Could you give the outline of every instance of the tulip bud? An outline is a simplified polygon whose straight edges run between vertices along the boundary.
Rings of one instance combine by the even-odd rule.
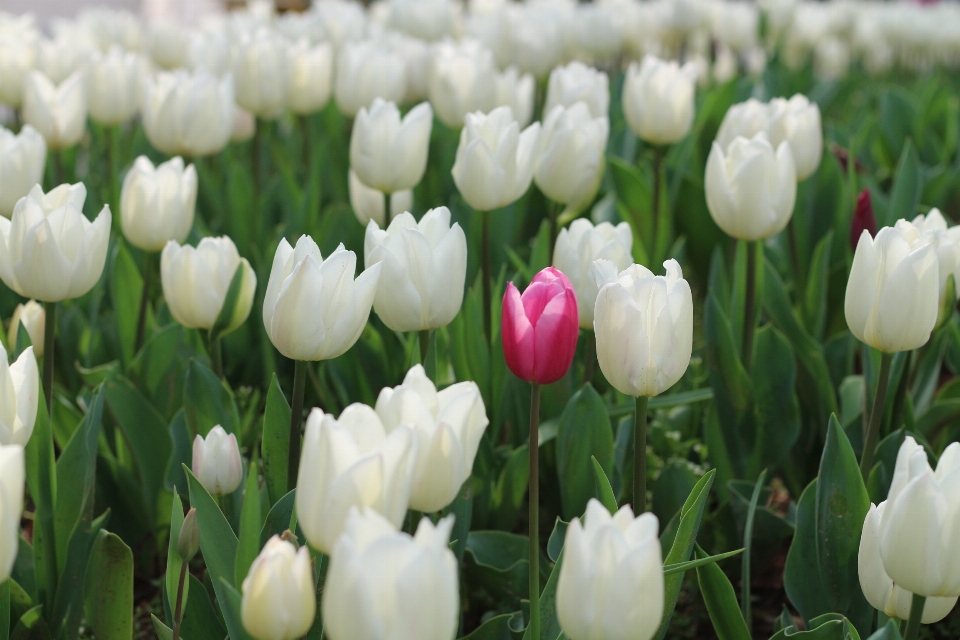
[[[333,63],[333,49],[329,43],[312,45],[305,39],[301,39],[290,49],[290,67],[289,106],[291,111],[297,114],[305,115],[321,111],[329,101],[332,89]]]
[[[510,106],[521,128],[528,126],[533,116],[535,93],[535,84],[533,76],[529,73],[521,75],[517,67],[511,66],[502,73],[497,75],[494,82],[496,106]]]
[[[477,111],[486,112],[496,106],[496,89],[495,84],[497,73],[492,52],[479,41],[468,39],[457,43],[448,40],[435,46],[431,63],[428,87],[429,98],[439,119],[452,128],[463,127],[467,114]]]
[[[361,107],[355,119],[350,144],[350,161],[352,169],[363,184],[386,193],[391,193],[411,189],[420,182],[426,168],[433,114],[429,103],[423,103],[412,109],[402,119],[396,104],[376,98],[369,109]]]
[[[609,112],[609,82],[607,74],[577,61],[573,61],[569,65],[556,67],[550,74],[545,104],[542,112],[548,114],[557,106],[571,107],[577,102],[584,102],[594,118],[607,117]]]
[[[193,442],[192,472],[211,495],[223,495],[231,493],[237,489],[241,483],[243,472],[242,461],[236,437],[232,432],[229,436],[220,425],[216,425],[209,432],[205,438],[198,434]]]
[[[788,99],[780,98],[772,99],[769,106],[770,114],[769,138],[774,147],[788,140],[794,160],[798,181],[803,181],[813,174],[819,166],[823,152],[823,136],[819,106],[800,93]]]
[[[912,350],[926,344],[937,319],[938,307],[939,272],[937,258],[930,236],[919,238],[912,245],[903,227],[883,227],[872,240],[866,231],[859,239],[846,289],[844,310],[848,326],[857,339],[875,348],[888,353]]]
[[[275,30],[264,28],[258,28],[252,33],[241,39],[234,61],[233,74],[236,90],[236,102],[242,108],[258,116],[266,118],[276,118],[286,110],[288,101],[290,64],[289,57],[289,45]]]
[[[8,336],[8,345],[11,351],[16,350],[18,332],[22,326],[26,331],[37,358],[41,358],[43,354],[45,329],[45,312],[43,306],[32,299],[25,304],[18,304],[10,321]]]
[[[648,54],[639,66],[632,62],[627,71],[623,89],[623,111],[628,124],[635,134],[645,141],[654,144],[672,144],[685,137],[692,127],[695,107],[694,102],[697,72],[695,64],[689,62],[680,67],[677,62],[661,60]]]
[[[714,141],[706,166],[705,185],[707,205],[712,218],[723,231],[734,238],[750,241],[763,239],[777,234],[787,225],[792,215],[796,197],[796,173],[789,142],[783,142],[775,149],[768,141],[765,134],[761,132],[751,139],[737,137],[725,151]]]
[[[579,102],[570,107],[556,106],[546,117],[541,131],[535,162],[534,180],[542,192],[551,200],[578,208],[584,207],[592,201],[600,184],[605,163],[604,158],[609,130],[609,120],[605,117],[592,118],[585,103]]]
[[[337,71],[334,86],[334,94],[338,106],[345,115],[354,117],[361,108],[372,104],[375,98],[394,103],[402,101],[406,93],[405,70],[405,60],[388,48],[369,41],[346,44],[338,55]]]
[[[680,265],[673,259],[664,262],[666,276],[657,276],[641,265],[633,265],[618,273],[614,264],[607,260],[595,261],[597,282],[600,288],[594,313],[594,330],[596,335],[598,363],[605,377],[616,389],[629,396],[656,396],[669,388],[680,379],[688,367],[692,350],[693,316],[692,294],[688,283],[683,278]]]
[[[25,484],[25,469],[24,448],[19,444],[0,444],[0,583],[10,577],[20,544],[20,525],[23,508],[23,499]]]
[[[385,221],[384,213],[386,195],[382,192],[364,185],[351,168],[348,177],[349,197],[352,208],[357,219],[365,226],[372,220],[381,226]],[[389,196],[390,200],[391,220],[413,207],[413,190],[405,190],[393,193]]]
[[[0,445],[15,445],[26,446],[32,434],[37,416],[39,397],[39,372],[33,347],[27,347],[12,365],[8,364],[6,352],[0,356],[0,397],[3,401],[0,405]]]
[[[615,227],[607,221],[595,226],[586,218],[578,218],[571,223],[569,229],[562,229],[556,240],[553,257],[553,266],[568,276],[577,296],[579,324],[582,329],[593,330],[594,310],[599,290],[593,262],[601,258],[611,261],[618,272],[628,267],[632,262],[631,254],[633,239],[629,224],[622,222]]]
[[[325,630],[332,640],[446,640],[455,637],[459,616],[457,559],[449,547],[449,540],[454,521],[449,515],[434,526],[427,517],[421,520],[414,537],[398,531],[378,513],[368,509],[360,510],[352,509],[344,533],[336,543],[325,582],[322,608]],[[362,616],[351,615],[358,603],[376,603],[365,608]]]
[[[220,331],[220,336],[233,331],[243,323],[250,313],[256,288],[256,275],[248,261],[240,256],[232,240],[226,236],[216,238],[203,238],[196,248],[170,240],[162,251],[160,268],[164,297],[174,318],[185,327],[212,330],[225,311],[229,315],[227,323]],[[241,271],[241,284],[232,309],[224,309],[232,281],[239,267]]]
[[[872,208],[871,195],[869,188],[864,188],[858,196],[856,206],[851,223],[850,237],[849,237],[851,248],[855,251],[861,237],[864,231],[868,232],[871,238],[875,237],[877,233],[877,222]]]
[[[625,505],[613,516],[595,499],[589,499],[582,525],[576,518],[570,523],[565,536],[563,559],[557,586],[557,611],[559,622],[565,636],[571,640],[589,640],[595,638],[620,638],[632,640],[648,640],[654,636],[661,623],[664,603],[664,580],[657,517],[649,512],[635,517],[630,505]]]
[[[502,306],[502,340],[506,364],[516,376],[526,381],[544,384],[555,382],[564,376],[572,363],[579,331],[576,294],[567,277],[554,267],[546,267],[535,276],[522,296],[512,282],[508,283]]]
[[[145,251],[152,252],[160,251],[171,240],[181,243],[185,240],[193,224],[197,192],[197,174],[193,164],[185,168],[182,158],[176,157],[155,167],[147,156],[139,156],[124,179],[121,194],[121,221],[123,234],[131,244]]]
[[[246,632],[259,640],[293,640],[303,637],[310,629],[314,622],[316,614],[316,584],[309,549],[303,546],[298,550],[291,544],[274,535],[267,542],[252,564],[242,584],[241,619]]]
[[[343,530],[351,507],[368,507],[379,512],[396,527],[400,526],[407,511],[416,461],[413,427],[405,424],[396,427],[388,433],[376,412],[365,404],[351,404],[337,418],[318,409],[312,410],[307,420],[297,483],[296,505],[298,523],[311,546],[329,555]]]
[[[111,219],[109,207],[105,205],[93,223],[81,213],[87,190],[82,183],[72,185],[64,184],[45,194],[39,185],[35,185],[28,195],[16,203],[11,220],[0,218],[0,277],[6,285],[22,296],[46,302],[55,302],[85,295],[96,283],[102,274],[109,242]]]
[[[381,276],[374,301],[374,309],[383,322],[394,331],[417,331],[440,328],[450,323],[457,314],[462,303],[466,273],[467,247],[465,235],[459,224],[450,225],[450,212],[445,206],[428,211],[418,223],[410,213],[406,212],[394,218],[387,230],[383,230],[372,220],[368,223],[365,240],[365,265],[382,264]]]
[[[490,211],[507,205],[519,199],[528,189],[533,176],[534,166],[534,157],[540,133],[540,123],[534,123],[521,132],[510,107],[498,107],[488,114],[478,113],[467,114],[464,127],[461,133],[452,174],[460,194],[472,208],[478,211]]]
[[[480,440],[489,422],[478,386],[472,381],[456,383],[438,392],[419,363],[409,370],[402,384],[394,388],[384,388],[377,399],[376,411],[388,433],[402,425],[412,426],[416,461],[409,507],[425,513],[438,512],[453,502],[465,481],[470,477]]]
[[[82,71],[76,71],[57,86],[39,71],[31,71],[27,76],[24,88],[22,115],[24,122],[32,126],[43,135],[48,147],[52,149],[60,149],[72,147],[80,141],[86,129],[87,105],[86,85]]]
[[[142,107],[142,117],[144,130],[149,141],[158,150],[171,155],[183,155],[193,157],[209,155],[220,152],[230,139],[234,124],[234,91],[232,78],[228,77],[220,79],[203,70],[190,74],[183,70],[160,73],[145,82]]]
[[[119,125],[132,119],[139,108],[140,88],[140,79],[144,71],[144,65],[137,54],[125,51],[117,45],[113,45],[107,53],[94,52],[91,57],[88,71],[89,87],[89,109],[91,119],[100,124],[107,125]]]
[[[18,135],[0,126],[0,173],[3,177],[3,188],[0,192],[0,215],[9,219],[17,201],[28,194],[32,187],[42,181],[46,158],[46,144],[42,135],[29,125],[24,125]]]
[[[200,536],[195,507],[191,508],[185,516],[182,524],[178,539],[178,552],[180,559],[184,562],[189,562],[196,554],[200,546]]]
[[[285,239],[281,240],[276,252],[263,304],[263,320],[266,331],[275,347],[285,356],[294,360],[315,361],[330,359],[343,354],[356,342],[367,322],[382,268],[379,263],[369,267],[354,280],[357,256],[340,245],[325,261],[312,237],[304,235],[298,240],[295,250]]]

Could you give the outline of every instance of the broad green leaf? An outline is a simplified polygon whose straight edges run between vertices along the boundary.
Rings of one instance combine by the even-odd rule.
[[[158,640],[172,640],[173,636],[172,629],[166,626],[162,621],[158,619],[156,615],[151,614],[151,618]]]
[[[275,503],[268,513],[260,533],[259,544],[259,548],[262,548],[272,535],[281,535],[286,530],[290,528],[295,504],[296,489],[293,489]]]
[[[866,640],[902,640],[902,636],[897,625],[895,624],[893,620],[888,620],[883,626],[870,636]]]
[[[233,394],[225,382],[220,380],[210,369],[196,359],[192,359],[188,367],[184,387],[184,406],[187,423],[190,429],[191,437],[198,434],[205,437],[214,426],[219,425],[228,433],[233,433],[240,437],[239,428],[240,420]]]
[[[755,335],[754,362],[752,373],[752,385],[754,396],[754,440],[749,448],[750,458],[745,477],[752,479],[758,475],[761,469],[778,465],[798,439],[801,430],[799,405],[795,392],[796,368],[793,351],[785,337],[771,325],[765,325]]]
[[[215,583],[215,588],[224,618],[229,634],[230,640],[255,640],[246,631],[242,624],[241,615],[241,594],[224,578],[220,578],[218,582],[220,584]]]
[[[25,448],[26,484],[35,505],[35,520],[33,532],[33,550],[38,600],[41,605],[52,607],[59,572],[56,559],[55,512],[57,485],[53,438],[43,391],[40,387],[39,392],[37,416],[33,433]]]
[[[528,537],[503,531],[471,531],[468,537],[465,557],[468,575],[472,575],[477,582],[492,592],[500,596],[518,600],[527,598],[529,569],[528,554],[529,546]]]
[[[227,633],[202,581],[189,573],[184,587],[185,593],[189,591],[194,596],[183,602],[183,613],[181,631],[181,636],[187,640],[201,640],[205,638],[224,638]]]
[[[260,494],[258,480],[258,472],[256,463],[252,462],[249,467],[241,514],[238,545],[235,564],[235,585],[239,589],[250,567],[260,550],[260,535],[261,527],[260,504]]]
[[[76,638],[84,615],[84,597],[85,577],[88,561],[94,544],[110,515],[109,511],[92,521],[82,519],[78,521],[66,549],[66,561],[59,580],[53,606],[52,613],[48,618],[50,626],[55,635],[61,638]]]
[[[557,517],[554,528],[548,538],[547,545],[547,554],[551,561],[555,562],[558,560],[564,544],[566,533],[569,527],[570,523],[564,521]]]
[[[14,352],[10,360],[13,361],[18,358],[24,351],[32,345],[30,337],[22,322],[18,322],[17,332],[15,337]]]
[[[908,138],[904,144],[897,167],[887,213],[884,219],[878,219],[878,226],[890,226],[901,217],[912,221],[923,190],[923,179],[920,169],[920,161],[917,155],[913,142]]]
[[[11,624],[11,588],[12,580],[8,579],[0,584],[0,640],[8,640],[9,638]]]
[[[541,640],[556,640],[562,636],[562,631],[560,627],[557,612],[556,594],[560,571],[563,558],[561,553],[551,572],[548,580],[540,595],[540,632]],[[523,635],[523,640],[529,640],[530,635],[528,626]]]
[[[841,617],[829,614],[811,621],[808,630],[798,632],[795,627],[789,627],[776,633],[770,640],[784,640],[788,638],[795,638],[795,640],[849,640],[846,635],[847,627],[845,620]]]
[[[278,378],[274,372],[268,389],[263,422],[263,433],[261,447],[261,453],[263,464],[263,472],[271,506],[275,504],[287,493],[288,455],[290,432],[291,409],[279,385]]]
[[[811,258],[803,305],[806,328],[810,335],[817,339],[823,338],[828,312],[827,296],[829,289],[830,264],[833,234],[832,229],[818,242]]]
[[[101,530],[93,546],[86,573],[85,605],[86,619],[99,640],[130,640],[133,632],[133,583],[134,573],[132,552],[117,535]]]
[[[784,587],[790,601],[806,622],[830,610],[830,603],[821,578],[817,553],[817,482],[815,478],[802,493],[797,506],[796,531],[788,553],[784,573]]]
[[[612,515],[618,510],[616,498],[608,479],[596,457],[591,456],[597,498]]]
[[[613,433],[605,404],[599,395],[588,382],[571,397],[560,417],[557,436],[557,467],[563,516],[568,520],[583,514],[588,500],[596,495],[594,473],[591,457],[595,460],[607,474],[613,469],[614,455]]]
[[[241,260],[234,272],[222,306],[213,326],[210,330],[209,337],[211,342],[219,339],[233,331],[246,320],[250,310],[249,306],[252,290],[256,285],[253,272],[245,261]]]
[[[51,640],[53,637],[45,620],[42,616],[43,605],[38,605],[25,613],[19,620],[15,626],[11,634],[11,640]]]
[[[668,523],[681,508],[683,504],[700,477],[692,464],[685,460],[675,458],[666,462],[659,475],[653,487],[653,495],[651,509],[661,523]],[[711,462],[715,464],[713,448],[711,449]]]
[[[143,278],[124,240],[118,237],[115,246],[112,269],[110,271],[110,292],[112,307],[116,317],[118,336],[124,363],[131,363],[134,357],[134,345],[143,287]]]
[[[714,396],[713,391],[709,386],[703,388],[651,397],[648,402],[648,411],[664,409],[687,405],[712,400]],[[613,405],[608,409],[611,419],[632,414],[635,410],[635,400],[629,402]]]
[[[751,636],[739,608],[734,588],[725,574],[715,563],[707,563],[696,568],[699,585],[710,618],[719,640],[750,640]],[[696,552],[698,559],[705,559],[709,556],[697,545]]]
[[[524,624],[522,612],[516,612],[514,613],[502,614],[489,619],[468,635],[462,637],[462,640],[514,640],[513,628]]]
[[[167,599],[172,611],[175,605],[181,569],[183,563],[179,554],[178,545],[180,533],[184,519],[184,513],[182,503],[178,492],[174,492],[172,501],[167,556],[167,563],[164,581]],[[185,582],[184,586],[183,603],[188,603],[189,582]]]

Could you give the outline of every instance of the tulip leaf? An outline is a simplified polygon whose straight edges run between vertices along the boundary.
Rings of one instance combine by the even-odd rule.
[[[528,537],[503,531],[471,531],[468,536],[465,555],[467,571],[477,582],[493,594],[511,599],[518,603],[520,599],[527,599],[529,567],[528,556],[529,546]]]
[[[589,499],[596,495],[594,472],[591,457],[597,462],[606,474],[613,469],[614,457],[614,446],[613,433],[605,403],[590,383],[586,384],[570,398],[560,417],[557,435],[557,468],[563,517],[568,520],[583,513]]]
[[[205,437],[214,426],[219,425],[228,433],[236,434],[239,440],[241,434],[239,430],[240,420],[233,394],[225,381],[221,381],[211,369],[196,359],[192,359],[188,367],[184,384],[184,406],[186,419],[192,436],[199,435]]]
[[[740,610],[734,589],[729,579],[714,561],[696,567],[699,585],[712,623],[719,640],[750,640],[751,636]],[[698,559],[707,559],[708,555],[697,544],[696,553]]]
[[[28,331],[22,322],[18,321],[18,326],[14,345],[9,345],[14,348],[13,359],[17,359],[23,352],[32,345],[32,343]]]
[[[260,550],[261,513],[260,496],[257,465],[254,460],[249,467],[245,490],[243,496],[243,504],[241,513],[238,545],[235,563],[235,585],[239,589],[250,567]]]
[[[904,218],[912,221],[920,200],[923,187],[923,177],[920,170],[920,161],[913,143],[908,137],[904,144],[897,167],[892,190],[885,216],[878,216],[878,226],[892,226],[897,219]]]
[[[448,327],[451,343],[449,351],[451,361],[457,380],[474,380],[480,388],[485,406],[492,407],[491,388],[491,351],[484,335],[482,287],[479,275],[476,281],[465,293],[462,307]]]
[[[275,504],[287,493],[288,455],[290,432],[291,409],[280,387],[278,379],[274,372],[267,394],[263,423],[263,433],[261,447],[264,477],[271,506]]]
[[[540,595],[540,637],[544,640],[557,640],[562,634],[557,614],[556,594],[563,557],[561,552],[551,572],[548,580]],[[523,640],[530,640],[530,631],[528,625],[523,636]]]
[[[242,293],[248,276],[253,276],[252,271],[248,271],[246,264],[241,260],[235,270],[225,296],[224,301],[213,326],[209,331],[209,340],[212,342],[219,339],[236,328],[246,317],[237,317],[244,309],[240,308]]]
[[[82,519],[78,521],[66,549],[67,558],[60,576],[54,601],[52,612],[48,619],[51,628],[56,636],[63,638],[77,638],[84,611],[84,595],[85,575],[92,548],[99,534],[109,518],[110,512],[108,511],[93,521]]]
[[[255,640],[246,631],[242,623],[241,614],[241,594],[222,576],[214,585],[221,607],[228,632],[230,640]]]
[[[124,364],[130,364],[135,356],[134,349],[141,298],[143,294],[143,278],[123,238],[117,238],[112,258],[112,267],[109,271],[110,277],[109,286],[112,307],[116,317],[118,337]],[[151,261],[147,261],[148,267]]]
[[[821,576],[818,565],[816,535],[816,506],[818,480],[814,479],[802,493],[797,506],[796,531],[788,553],[784,573],[784,586],[789,599],[806,622],[830,610],[830,604],[822,584]]]
[[[618,508],[616,499],[609,481],[602,467],[595,456],[591,456],[592,466],[593,466],[596,491],[596,497],[612,515],[616,512]]]
[[[718,562],[738,555],[744,552],[743,548],[711,556],[700,556],[695,560],[667,565],[663,566],[663,572],[664,576],[680,573],[681,574],[687,570],[696,569],[705,565]]]
[[[56,542],[55,510],[57,487],[53,437],[43,389],[39,388],[39,392],[37,416],[33,432],[25,448],[26,484],[35,505],[35,519],[33,531],[33,545],[34,567],[39,604],[52,607],[57,581]]]
[[[158,619],[156,615],[151,614],[151,619],[153,623],[154,630],[157,635],[158,640],[172,640],[173,636],[172,629],[166,626],[162,621]]]
[[[556,562],[559,558],[561,552],[565,542],[566,533],[569,527],[569,523],[557,518],[554,528],[548,538],[547,547],[547,554],[551,561]]]
[[[822,339],[826,324],[828,313],[827,295],[829,290],[830,265],[833,235],[832,229],[817,244],[811,258],[803,305],[805,324],[808,333],[816,339]]]
[[[788,638],[794,638],[798,640],[859,640],[859,636],[854,634],[856,630],[850,628],[849,623],[844,617],[837,614],[825,614],[810,621],[807,631],[799,631],[793,626],[780,630],[769,640],[784,640]]]
[[[164,581],[166,596],[172,612],[175,605],[180,573],[183,562],[180,557],[178,544],[180,533],[184,520],[183,506],[178,493],[174,491],[171,508],[170,525],[167,555],[167,563]],[[185,582],[182,602],[185,607],[188,601],[189,582]]]
[[[795,392],[796,368],[793,351],[785,337],[771,325],[766,325],[756,333],[754,364],[752,371],[752,386],[754,394],[753,421],[753,441],[746,449],[750,452],[746,472],[746,478],[756,478],[761,469],[778,465],[799,437],[801,429],[799,404]]]
[[[188,640],[208,638],[224,638],[227,633],[210,597],[207,590],[199,579],[188,572],[184,587],[183,615],[182,619],[181,636]],[[189,591],[194,596],[187,600],[186,595]],[[172,609],[176,605],[171,604]]]
[[[873,634],[866,639],[868,640],[902,640],[902,636],[897,625],[891,619]]]
[[[133,556],[129,547],[115,534],[104,531],[100,531],[93,546],[86,573],[85,606],[86,619],[99,640],[130,640],[133,632],[133,581],[134,577]]]
[[[48,626],[42,615],[43,605],[37,605],[29,610],[20,617],[10,636],[12,640],[50,640],[52,636]]]
[[[293,489],[275,503],[268,513],[265,520],[260,533],[259,544],[259,548],[262,548],[272,535],[281,535],[285,530],[290,529],[295,505],[296,489]]]
[[[516,618],[520,619],[519,624],[523,624],[523,614],[519,612],[497,615],[489,619],[468,635],[462,637],[462,640],[514,640],[514,635],[511,627],[517,623]]]

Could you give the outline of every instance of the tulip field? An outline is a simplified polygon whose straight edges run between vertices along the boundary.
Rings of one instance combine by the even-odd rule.
[[[960,229],[960,6],[956,1],[790,0],[376,0],[251,1],[196,6],[174,17],[90,7],[48,23],[0,11],[0,555],[0,640],[560,640],[934,640],[960,637]]]

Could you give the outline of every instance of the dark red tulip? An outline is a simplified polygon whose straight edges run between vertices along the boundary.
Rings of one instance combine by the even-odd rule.
[[[870,189],[863,189],[857,199],[857,203],[851,224],[850,239],[849,237],[850,244],[854,251],[863,232],[868,231],[872,238],[877,234],[877,223],[872,206]]]

